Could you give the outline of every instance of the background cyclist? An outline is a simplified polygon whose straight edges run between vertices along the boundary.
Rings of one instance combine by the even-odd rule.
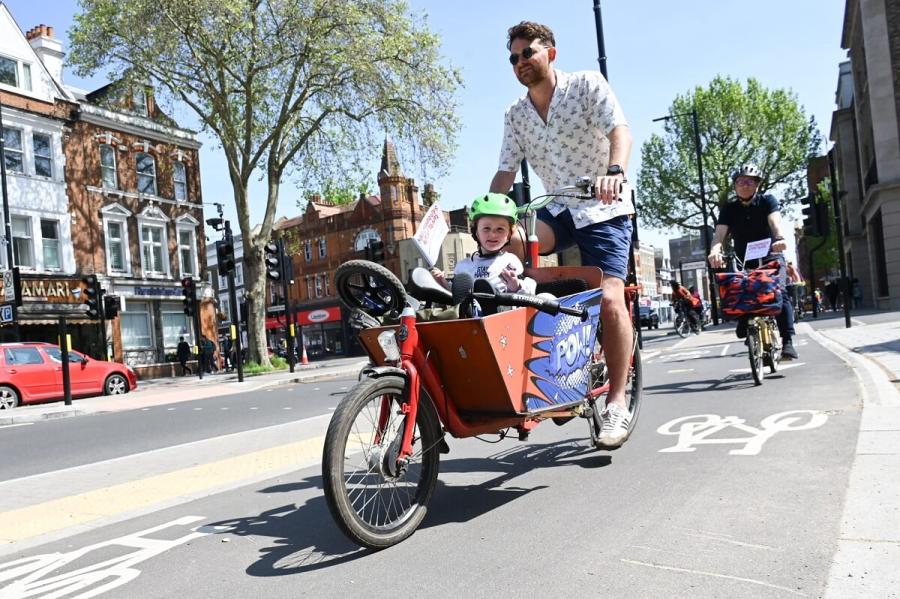
[[[577,244],[583,265],[598,266],[604,271],[601,313],[604,349],[610,376],[610,390],[604,410],[598,442],[603,447],[618,447],[627,437],[631,416],[626,403],[625,390],[632,349],[632,325],[625,302],[624,287],[631,244],[633,204],[630,199],[618,202],[631,151],[632,137],[622,110],[610,86],[599,72],[589,71],[566,73],[553,67],[557,52],[554,35],[549,27],[534,22],[522,22],[509,29],[507,46],[514,75],[528,92],[509,107],[505,115],[503,139],[498,169],[490,185],[490,192],[506,193],[513,184],[522,159],[526,158],[548,191],[570,185],[582,176],[590,176],[596,185],[596,198],[588,200],[558,199],[540,211],[537,230],[540,254],[549,254]],[[513,251],[523,255],[522,241],[515,239]]]
[[[692,294],[685,288],[676,281],[671,282],[673,298],[675,298],[676,308],[676,312],[680,313],[682,317],[688,320],[692,332],[699,333],[700,329],[700,321],[698,318],[697,312],[694,308]]]
[[[779,277],[782,288],[786,285],[786,264],[783,252],[786,247],[783,233],[778,201],[772,195],[756,193],[763,175],[755,164],[745,164],[732,175],[737,198],[721,208],[715,231],[715,238],[708,260],[713,268],[723,268],[722,245],[727,237],[731,236],[735,253],[742,260],[748,243],[768,238],[772,242],[769,256],[744,265],[745,269],[754,268],[767,261],[777,260],[780,266]],[[783,342],[782,359],[796,359],[798,355],[791,341],[794,335],[793,308],[787,293],[782,293],[782,310],[776,319]],[[736,330],[738,338],[745,338],[747,333],[747,318],[740,318]]]

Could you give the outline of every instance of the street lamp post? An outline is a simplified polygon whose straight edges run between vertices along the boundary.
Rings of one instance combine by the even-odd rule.
[[[711,242],[708,221],[708,211],[702,160],[702,151],[697,112],[695,108],[688,113],[669,115],[653,119],[653,122],[664,121],[677,117],[690,115],[693,130],[701,200],[702,227],[706,253],[707,257],[711,251]],[[714,272],[707,266],[709,294],[713,324],[719,324],[718,310],[715,292]]]

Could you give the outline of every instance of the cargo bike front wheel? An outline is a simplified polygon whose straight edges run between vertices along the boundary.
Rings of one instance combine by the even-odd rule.
[[[412,442],[413,454],[406,460],[398,459],[405,422],[409,416],[401,409],[406,397],[406,381],[397,375],[362,380],[343,399],[336,410],[326,433],[323,460],[323,479],[326,502],[333,517],[344,533],[359,545],[372,549],[382,549],[401,542],[413,533],[426,515],[427,506],[437,483],[440,447],[442,436],[438,417],[427,396],[421,392]]]

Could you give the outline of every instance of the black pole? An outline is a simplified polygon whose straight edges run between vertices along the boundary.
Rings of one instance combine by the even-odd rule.
[[[229,288],[229,293],[232,328],[234,338],[233,342],[235,349],[235,360],[237,364],[238,381],[243,383],[243,357],[240,320],[239,320],[234,277],[234,270],[230,268],[227,272],[227,276]],[[224,225],[226,242],[233,247],[233,239],[229,220],[225,220]]]
[[[71,406],[72,402],[70,378],[69,365],[69,347],[66,322],[66,316],[60,316],[58,322],[60,351],[61,355],[63,391],[64,391],[64,402],[66,406]]]
[[[833,149],[827,153],[828,159],[832,200],[832,205],[834,216],[834,224],[836,231],[836,238],[841,274],[841,290],[843,298],[843,307],[845,322],[845,328],[851,328],[850,308],[851,293],[848,293],[850,286],[846,268],[846,260],[844,252],[843,237],[840,214],[840,210],[836,178],[836,170],[834,160],[834,151]]]
[[[11,228],[11,223],[7,183],[7,176],[5,162],[5,137],[2,116],[2,102],[0,102],[0,188],[2,188],[2,203],[5,233],[5,239],[7,263],[7,269],[12,271],[14,267],[14,263]],[[14,301],[12,308],[14,325],[12,327],[15,340],[20,340],[20,331],[18,322],[16,315],[17,308]]]
[[[98,296],[99,320],[102,361],[109,361],[109,357],[107,349],[106,320],[105,316],[106,294],[106,290],[101,287]]]
[[[698,118],[696,108],[692,108],[691,114],[697,162],[701,201],[701,208],[703,223],[703,233],[706,255],[708,256],[711,251],[711,243],[708,219],[708,214],[702,158],[702,148],[699,130]],[[713,324],[718,326],[719,322],[718,310],[715,292],[716,287],[713,270],[706,267],[711,313]]]
[[[295,354],[293,338],[293,323],[290,306],[289,297],[289,286],[288,278],[289,270],[286,262],[287,258],[285,251],[283,238],[279,238],[276,242],[278,247],[282,286],[285,319],[286,341],[286,348],[288,356],[289,370],[291,373],[295,372]]]
[[[813,317],[818,318],[818,303],[816,300],[816,283],[814,263],[814,254],[825,245],[827,238],[822,238],[819,244],[809,250],[809,270],[812,289],[812,293],[813,299],[812,303],[813,307]]]
[[[598,60],[600,71],[604,78],[608,80],[607,65],[607,59],[605,51],[605,46],[603,32],[601,9],[599,0],[594,0],[593,4],[593,8],[595,16],[595,25],[597,34],[598,54]]]

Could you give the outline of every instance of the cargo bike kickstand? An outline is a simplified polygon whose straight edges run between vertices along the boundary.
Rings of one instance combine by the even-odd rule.
[[[410,277],[409,290],[384,266],[359,259],[342,264],[335,274],[336,287],[343,302],[354,311],[360,310],[372,317],[399,316],[399,324],[363,329],[358,338],[372,362],[337,407],[327,430],[322,463],[325,496],[331,514],[348,538],[365,547],[379,549],[395,545],[413,533],[421,522],[437,483],[439,455],[450,450],[443,437],[466,438],[516,429],[522,439],[538,424],[550,418],[561,424],[577,416],[587,419],[595,446],[601,428],[599,415],[610,387],[600,341],[601,269],[593,267],[531,267],[524,273],[538,282],[538,291],[563,297],[480,291],[469,277],[457,276],[451,293],[435,282],[428,272],[417,268]],[[485,317],[425,322],[416,320],[419,299],[464,306],[473,302],[523,308],[500,311]],[[527,248],[533,265],[538,265],[534,213],[556,197],[594,197],[588,181],[539,197],[517,211],[526,218]],[[641,359],[634,332],[625,397],[632,416],[628,433],[635,427],[642,397]],[[627,303],[636,301],[638,287],[626,287]]]

